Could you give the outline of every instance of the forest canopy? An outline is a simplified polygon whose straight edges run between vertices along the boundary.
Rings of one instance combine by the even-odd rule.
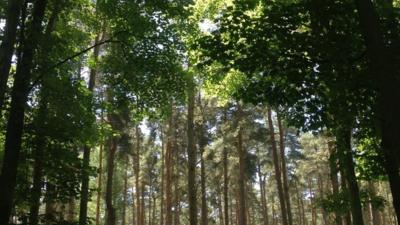
[[[400,225],[400,2],[396,0],[272,0],[186,0],[172,1],[148,0],[0,0],[0,225],[129,225]]]

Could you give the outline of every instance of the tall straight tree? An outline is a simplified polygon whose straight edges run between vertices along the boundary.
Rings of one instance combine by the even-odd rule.
[[[8,81],[11,64],[12,57],[14,53],[19,20],[21,12],[21,8],[23,7],[23,0],[8,0],[6,15],[6,21],[4,29],[4,36],[1,43],[0,48],[0,110],[2,110],[4,104],[5,94],[7,86],[7,81]]]
[[[269,129],[269,137],[272,150],[273,161],[275,174],[275,178],[278,192],[279,200],[281,208],[282,224],[284,225],[288,225],[287,212],[285,201],[285,197],[282,182],[280,165],[279,160],[277,147],[276,143],[274,127],[272,117],[272,111],[268,106],[267,113],[267,121]]]
[[[238,153],[239,159],[239,174],[238,187],[239,191],[238,196],[238,225],[246,225],[247,223],[246,197],[246,176],[245,172],[246,168],[246,150],[244,149],[243,142],[243,129],[242,125],[243,115],[242,103],[238,101],[237,106],[237,130],[238,128],[237,137],[237,141],[236,145]]]
[[[197,217],[197,199],[196,176],[196,148],[194,139],[195,135],[194,130],[194,119],[195,97],[195,85],[194,80],[192,77],[189,83],[187,93],[188,93],[187,122],[187,143],[188,165],[188,191],[189,213],[189,221],[190,225],[197,225],[198,218]]]
[[[81,194],[79,216],[79,225],[87,225],[87,206],[89,198],[89,171],[88,173],[90,162],[90,153],[91,149],[90,146],[83,146],[83,166],[81,186]],[[96,68],[98,61],[100,51],[100,47],[99,43],[104,41],[105,36],[104,32],[100,32],[100,33],[96,35],[94,43],[93,54],[93,58],[95,63],[94,67],[90,69],[89,75],[89,79],[88,90],[93,93],[95,87],[98,71],[98,69]]]
[[[43,20],[47,4],[47,0],[35,0],[32,13],[32,21],[27,31],[27,37],[22,48],[23,55],[18,61],[17,70],[15,76],[14,83],[11,96],[12,96],[10,114],[7,125],[2,168],[1,171],[0,184],[0,224],[7,224],[10,216],[15,191],[17,171],[19,160],[19,156],[21,149],[22,136],[24,126],[25,104],[26,104],[29,92],[29,87],[32,76],[32,71],[34,64],[33,59],[38,46],[43,27]]]
[[[286,163],[285,146],[284,134],[284,130],[280,116],[281,115],[277,115],[278,126],[279,134],[279,141],[281,161],[281,169],[283,181],[283,188],[285,197],[285,201],[288,217],[288,221],[289,225],[293,225],[293,221],[291,209],[290,196],[288,180],[288,175]]]
[[[386,172],[387,172],[392,193],[393,203],[398,220],[398,224],[400,224],[400,159],[399,154],[400,138],[400,102],[397,100],[400,99],[399,78],[399,73],[393,52],[388,48],[383,39],[382,28],[379,23],[379,19],[375,9],[374,3],[370,0],[354,0],[358,10],[360,25],[365,42],[369,63],[370,72],[374,75],[375,80],[378,86],[378,104],[377,117],[380,128],[382,141],[382,151],[385,158],[384,163]],[[389,31],[391,34],[398,32],[396,26],[391,26]],[[391,6],[389,10],[394,10]]]

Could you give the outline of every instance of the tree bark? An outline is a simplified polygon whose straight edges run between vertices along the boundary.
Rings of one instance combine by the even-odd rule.
[[[87,225],[87,206],[89,199],[89,174],[90,158],[90,154],[91,148],[87,145],[83,147],[84,152],[83,153],[83,164],[82,169],[83,167],[81,182],[81,197],[80,201],[79,220],[79,225]],[[93,93],[94,88],[97,75],[97,68],[91,68],[89,75],[89,79],[88,90]],[[93,48],[93,56],[96,63],[97,63],[99,55],[100,49],[100,45],[97,44],[101,41],[100,38],[100,34],[96,34],[95,43],[93,43],[97,46]],[[104,36],[104,34],[101,35]]]
[[[230,220],[229,219],[229,199],[228,192],[229,188],[228,171],[228,152],[226,147],[224,147],[223,150],[223,191],[224,211],[224,225],[229,225]],[[223,119],[225,123],[226,121],[226,109],[224,112],[224,116]],[[223,136],[223,140],[225,141],[225,136]]]
[[[11,96],[12,96],[10,114],[7,125],[3,161],[0,179],[0,207],[0,224],[7,224],[10,216],[13,202],[16,183],[17,171],[21,146],[24,123],[25,106],[29,92],[29,83],[32,77],[33,59],[36,50],[38,46],[42,30],[42,22],[47,4],[47,0],[36,0],[34,6],[32,23],[27,33],[28,33],[23,49],[23,57],[18,61],[17,70],[15,75],[14,84]]]
[[[198,141],[200,153],[200,168],[201,188],[201,220],[200,225],[208,225],[208,212],[206,190],[206,177],[205,168],[204,149],[207,143],[207,141],[205,135],[206,130],[205,129],[204,124],[199,124],[199,130],[198,128],[199,134],[199,139]],[[200,108],[201,106],[202,108],[200,100],[199,102]],[[204,115],[202,115],[203,119],[203,123],[204,123]]]
[[[197,214],[197,198],[196,177],[196,165],[197,161],[196,152],[196,148],[194,140],[195,133],[194,132],[194,123],[195,91],[195,85],[193,79],[188,88],[188,100],[187,123],[187,144],[188,166],[188,191],[189,213],[189,225],[197,225],[198,221]],[[170,225],[169,223],[165,225]]]
[[[349,189],[351,209],[352,217],[353,221],[353,225],[364,225],[362,211],[359,189],[354,169],[354,165],[351,146],[351,129],[343,129],[339,128],[336,136],[338,153],[339,155],[339,163],[343,170],[343,174],[346,181]]]
[[[377,119],[380,127],[382,143],[382,154],[385,158],[384,163],[385,170],[388,175],[393,200],[393,204],[397,217],[400,218],[400,158],[398,153],[400,144],[400,102],[397,100],[400,99],[400,89],[398,88],[400,84],[399,75],[395,67],[398,63],[394,60],[394,56],[385,44],[378,17],[372,0],[354,0],[358,10],[360,25],[364,38],[369,60],[370,71],[378,85],[378,111]],[[390,32],[397,35],[397,31],[394,25]]]
[[[282,225],[288,225],[287,213],[284,194],[281,177],[281,173],[279,161],[278,156],[278,152],[275,139],[275,135],[273,123],[272,118],[272,112],[270,108],[268,108],[267,111],[267,120],[269,127],[269,133],[270,137],[269,138],[271,143],[272,149],[273,160],[275,173],[275,177],[278,193],[281,210],[282,221]]]
[[[19,19],[23,5],[23,0],[9,0],[8,2],[6,14],[6,22],[4,28],[4,35],[0,47],[0,115],[3,108],[5,96],[11,63],[12,58],[15,48],[18,24],[19,24]]]
[[[174,111],[175,111],[172,106],[171,109],[171,113],[169,121],[167,138],[165,157],[165,196],[166,194],[165,203],[165,225],[172,225],[172,171],[172,143],[173,129],[175,129],[174,122]]]
[[[106,200],[105,198],[106,206],[107,218],[106,225],[115,225],[116,223],[116,218],[115,209],[113,205],[112,199],[113,191],[113,183],[115,156],[117,145],[117,141],[115,137],[111,137],[109,141],[109,149],[107,159],[107,174],[106,195]]]
[[[123,198],[122,215],[122,225],[126,225],[126,217],[127,199],[128,195],[127,191],[128,187],[128,172],[127,170],[129,162],[128,157],[129,156],[124,156],[126,157],[125,161],[124,172],[124,178],[123,176],[124,181]]]
[[[260,190],[261,206],[262,217],[263,225],[269,225],[268,216],[268,214],[266,202],[265,186],[265,182],[262,175],[260,162],[258,160],[258,166],[257,164],[258,170],[259,186]]]
[[[238,183],[239,193],[238,199],[239,201],[239,221],[238,225],[245,225],[247,224],[246,203],[246,174],[245,176],[246,161],[245,163],[246,152],[243,146],[243,139],[242,135],[243,131],[242,123],[243,113],[241,106],[242,107],[240,102],[238,102],[237,109],[237,118],[238,134],[236,138],[237,138],[237,148],[239,159],[239,185]]]
[[[283,186],[284,195],[285,199],[285,203],[288,216],[287,215],[288,220],[288,224],[291,225],[293,224],[293,218],[291,210],[290,194],[289,190],[288,177],[286,162],[285,148],[284,137],[284,131],[281,120],[280,116],[278,114],[277,118],[278,122],[279,136],[280,147],[281,165],[282,170]]]
[[[135,131],[136,139],[136,143],[134,157],[134,161],[135,183],[136,204],[136,225],[144,225],[140,222],[142,222],[141,217],[141,203],[140,199],[141,195],[140,186],[140,145],[141,143],[140,138],[141,140],[139,128],[140,127],[136,126]]]
[[[334,147],[332,142],[330,141],[328,142],[329,156],[329,162],[330,174],[330,178],[332,190],[332,194],[336,196],[339,194],[339,190],[338,171],[338,166],[336,150]],[[342,221],[341,216],[339,213],[335,213],[335,224],[338,225],[342,225]]]
[[[46,96],[47,93],[43,93],[44,89],[43,88],[41,93],[42,97],[40,101],[40,105],[39,107],[37,120],[38,122],[37,126],[36,145],[34,151],[34,159],[33,178],[33,182],[31,192],[29,220],[30,225],[38,225],[38,220],[40,204],[40,199],[42,195],[43,177],[43,171],[46,143],[46,137],[44,133],[45,129],[45,122],[47,115],[47,104],[48,104]]]
[[[95,225],[99,225],[100,223],[100,207],[102,191],[102,185],[103,167],[103,144],[101,144],[99,150],[99,163],[98,174],[97,189],[98,187],[97,193],[96,208],[96,212]]]

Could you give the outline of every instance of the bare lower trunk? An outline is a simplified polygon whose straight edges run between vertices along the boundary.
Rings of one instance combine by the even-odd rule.
[[[277,146],[276,145],[274,129],[272,117],[272,112],[270,108],[268,108],[267,111],[267,120],[269,128],[269,133],[270,137],[269,138],[271,143],[272,149],[273,161],[274,165],[275,177],[278,193],[281,210],[282,224],[283,225],[288,225],[287,212],[286,208],[284,192],[281,177],[280,163],[279,163]]]
[[[278,114],[277,118],[278,122],[279,136],[279,141],[281,161],[281,165],[283,182],[283,188],[287,213],[288,223],[289,225],[293,225],[293,219],[291,209],[290,195],[288,181],[288,175],[286,165],[285,147],[284,140],[284,133],[285,133],[283,128],[280,116]]]

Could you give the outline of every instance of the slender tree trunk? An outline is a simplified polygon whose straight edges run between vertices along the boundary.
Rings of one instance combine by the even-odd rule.
[[[333,145],[332,142],[328,142],[329,156],[330,177],[330,178],[332,190],[332,194],[336,196],[339,194],[339,190],[338,173],[338,166],[336,150]],[[339,213],[335,213],[335,224],[338,225],[342,225],[342,221],[341,216]]]
[[[165,153],[164,155],[165,149],[165,144],[164,132],[162,128],[161,133],[161,140],[162,144],[161,149],[161,169],[160,167],[161,173],[161,179],[160,196],[161,200],[160,201],[160,225],[164,225],[164,189],[165,171],[165,165],[164,167],[165,161]]]
[[[241,123],[242,123],[243,113],[241,106],[242,107],[240,102],[238,102],[237,114],[237,124],[238,128],[237,143],[237,147],[239,158],[239,182],[238,186],[239,190],[239,224],[237,225],[245,225],[247,224],[246,203],[246,177],[245,172],[246,164],[245,162],[246,152],[243,146],[243,136],[242,138],[243,129]]]
[[[261,172],[261,166],[259,160],[258,161],[258,166],[257,164],[258,170],[259,186],[260,190],[261,206],[262,217],[263,225],[268,225],[268,213],[266,203],[265,186],[265,182],[263,179],[263,175]]]
[[[354,165],[351,147],[351,129],[344,129],[342,130],[338,130],[336,135],[338,154],[339,152],[339,163],[343,170],[343,175],[347,182],[349,190],[350,196],[351,210],[353,222],[353,225],[364,225],[362,211],[359,189],[354,169]]]
[[[317,219],[315,205],[314,200],[315,196],[314,198],[314,193],[312,188],[313,186],[311,178],[308,178],[309,193],[310,197],[310,205],[312,220],[312,225],[317,225]]]
[[[41,93],[42,97],[40,104],[37,118],[38,122],[37,127],[36,144],[34,152],[34,161],[33,178],[33,182],[31,192],[29,220],[30,225],[37,225],[39,217],[40,199],[42,195],[43,177],[43,168],[45,159],[46,137],[44,133],[45,131],[45,122],[47,115],[47,106],[48,102],[46,97],[47,93],[44,93],[44,88]]]
[[[140,198],[141,194],[140,189],[140,150],[141,140],[139,128],[140,127],[136,126],[135,131],[136,139],[136,143],[134,157],[134,161],[135,169],[134,167],[135,175],[135,184],[136,204],[136,209],[137,207],[136,214],[136,225],[144,225],[140,222],[142,222],[141,217],[141,205]]]
[[[103,167],[103,146],[101,143],[99,150],[99,165],[98,172],[97,189],[98,187],[97,193],[96,208],[96,212],[95,225],[99,225],[100,223],[100,210],[102,190],[102,185]]]
[[[298,187],[298,183],[296,181],[295,186],[297,200],[298,216],[298,221],[299,225],[305,225],[303,221],[303,217],[302,213],[301,202],[302,195],[300,195]]]
[[[285,199],[282,183],[281,176],[280,164],[279,163],[277,146],[276,145],[274,128],[272,118],[272,112],[270,108],[268,108],[267,111],[267,121],[269,126],[270,140],[272,148],[273,161],[274,165],[275,172],[275,176],[279,199],[281,210],[282,221],[282,225],[288,225],[287,212],[286,208]]]
[[[32,15],[33,15],[32,23],[27,33],[28,33],[23,49],[23,55],[21,59],[19,59],[15,76],[13,89],[11,94],[12,98],[11,102],[10,115],[8,120],[5,138],[3,162],[1,171],[0,182],[3,185],[0,185],[0,224],[7,224],[10,216],[14,197],[16,183],[17,171],[21,146],[24,123],[25,106],[29,92],[29,84],[32,76],[33,60],[34,54],[37,49],[42,30],[42,23],[47,3],[47,0],[36,0],[34,6]]]
[[[179,158],[180,152],[180,148],[178,148],[177,137],[178,135],[176,131],[175,133],[175,139],[174,137],[175,145],[175,151],[174,170],[174,188],[175,204],[174,209],[175,207],[174,221],[174,225],[179,225],[180,223],[179,206],[180,208],[180,199],[179,180],[180,176],[179,169],[180,162]]]
[[[228,173],[228,152],[226,147],[224,147],[223,150],[223,191],[224,211],[224,225],[229,225],[229,199],[228,192],[229,188]],[[224,123],[226,120],[226,111],[224,111]],[[225,140],[224,136],[223,135],[223,140]]]
[[[106,197],[105,202],[106,200],[106,206],[107,218],[106,225],[114,225],[116,224],[116,220],[115,209],[113,205],[112,199],[113,191],[113,182],[114,168],[114,164],[115,154],[117,146],[117,141],[113,136],[109,141],[109,146],[107,160],[107,176],[106,193]]]
[[[397,217],[400,218],[400,158],[398,153],[400,144],[400,102],[397,100],[400,99],[400,91],[399,86],[400,82],[398,78],[399,75],[395,67],[397,64],[393,57],[395,57],[385,45],[378,16],[375,9],[374,3],[370,0],[354,0],[358,10],[360,25],[364,38],[370,65],[371,73],[375,75],[375,80],[378,86],[378,122],[380,126],[382,145],[382,153],[385,158],[384,162],[384,166],[389,178],[390,187],[392,192],[393,204]],[[397,29],[392,25],[390,33],[397,35]]]
[[[124,156],[126,157],[125,161],[124,172],[124,181],[123,198],[122,215],[122,225],[126,225],[126,211],[128,192],[127,194],[128,184],[128,172],[127,170],[129,162],[128,157],[129,156]]]
[[[201,210],[201,225],[207,225],[208,223],[208,209],[207,205],[206,188],[206,179],[205,170],[204,155],[203,157],[204,151],[204,147],[203,143],[200,143],[200,157],[201,163],[200,161],[201,167]]]
[[[219,225],[224,225],[224,215],[222,203],[222,195],[221,188],[219,187],[217,188],[218,200],[218,209],[219,221]]]
[[[283,182],[283,188],[287,213],[288,223],[289,225],[293,225],[293,218],[291,210],[290,194],[289,190],[288,177],[286,162],[285,148],[284,137],[284,131],[281,120],[280,116],[278,114],[277,118],[278,122],[279,136],[280,137],[279,141],[281,161],[282,174]]]
[[[197,225],[197,200],[196,175],[196,148],[194,140],[195,133],[194,132],[194,118],[195,96],[195,85],[193,79],[192,79],[191,83],[188,88],[188,100],[187,123],[187,144],[188,166],[188,191],[189,213],[189,225]],[[170,225],[169,223],[165,225]]]
[[[170,116],[168,130],[166,147],[165,158],[165,192],[166,196],[165,203],[165,225],[172,225],[172,171],[172,143],[173,129],[175,129],[174,122],[174,111],[176,111],[172,108],[171,110],[172,112]]]
[[[81,185],[81,196],[80,200],[79,221],[79,225],[87,225],[87,206],[89,199],[89,174],[90,158],[90,154],[91,148],[87,145],[83,147],[83,159]],[[88,91],[93,92],[95,86],[95,82],[97,77],[97,68],[92,68],[90,71],[89,78]],[[99,55],[100,49],[100,45],[97,44],[100,42],[100,34],[96,34],[95,43],[96,47],[94,47],[93,52],[93,56],[96,63],[97,63]]]
[[[141,207],[140,211],[141,215],[140,213],[140,224],[142,225],[146,225],[146,220],[145,222],[146,214],[145,209],[146,211],[145,204],[145,185],[144,180],[142,180],[141,185],[141,196],[140,209]]]
[[[4,28],[4,35],[0,47],[0,115],[3,108],[5,96],[11,63],[12,58],[15,48],[18,24],[19,24],[19,19],[23,5],[23,0],[9,0],[8,2],[6,14],[6,22]]]

